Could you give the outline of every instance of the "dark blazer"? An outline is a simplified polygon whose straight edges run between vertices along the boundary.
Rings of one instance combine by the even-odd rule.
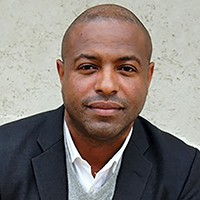
[[[56,110],[47,112],[8,124],[0,127],[0,200],[66,200],[68,195],[68,188],[66,172],[65,155],[63,136],[63,106]],[[124,153],[121,166],[117,180],[116,187],[113,199],[120,200],[200,200],[200,151],[188,146],[174,137],[160,130],[139,116],[135,123],[133,133],[129,143]]]

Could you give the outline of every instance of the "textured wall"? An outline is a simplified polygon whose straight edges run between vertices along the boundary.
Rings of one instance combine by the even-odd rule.
[[[69,23],[82,11],[87,7],[101,3],[115,3],[123,5],[133,10],[136,14],[144,23],[151,33],[154,46],[153,60],[156,64],[154,79],[152,83],[146,105],[142,115],[153,122],[159,127],[170,132],[196,147],[200,148],[200,53],[200,0],[183,1],[179,0],[150,0],[132,0],[100,1],[95,0],[91,1],[87,0],[72,1],[68,0],[0,0],[0,87],[0,124],[53,108],[61,104],[60,85],[56,72],[55,60],[60,56],[60,45],[62,36]]]

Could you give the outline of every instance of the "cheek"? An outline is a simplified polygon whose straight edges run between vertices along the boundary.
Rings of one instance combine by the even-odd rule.
[[[128,98],[133,100],[135,99],[139,99],[146,95],[147,87],[146,81],[142,80],[144,79],[139,78],[137,79],[131,80],[127,82],[121,84],[121,89],[122,87],[123,92],[126,96]]]
[[[136,83],[138,84],[134,84],[131,89],[130,89],[126,95],[127,95],[127,98],[129,102],[129,108],[128,112],[132,115],[134,116],[139,114],[141,111],[145,103],[146,98],[147,94],[147,91],[146,86],[143,82],[143,84]]]
[[[84,79],[84,80],[79,77],[71,75],[69,76],[71,77],[66,77],[62,84],[62,91],[64,94],[65,98],[71,99],[73,102],[73,99],[78,101],[79,100],[88,94],[92,90],[93,84],[92,85],[91,81]]]

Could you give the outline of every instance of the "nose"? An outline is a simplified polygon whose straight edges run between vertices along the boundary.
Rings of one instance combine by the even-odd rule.
[[[95,89],[96,93],[101,94],[107,96],[113,95],[117,93],[119,89],[119,84],[117,80],[117,72],[109,67],[105,68],[107,69],[102,69],[98,72],[97,81],[96,79]]]

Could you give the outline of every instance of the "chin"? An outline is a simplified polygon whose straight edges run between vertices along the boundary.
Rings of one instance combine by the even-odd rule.
[[[106,141],[111,140],[115,138],[117,138],[124,132],[122,127],[120,125],[120,127],[116,125],[103,122],[105,123],[99,123],[101,124],[94,123],[88,127],[86,128],[88,136],[96,140],[102,141]]]

